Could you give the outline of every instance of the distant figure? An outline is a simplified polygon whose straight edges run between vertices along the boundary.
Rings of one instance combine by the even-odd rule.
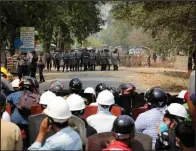
[[[153,57],[154,63],[156,63],[157,55],[156,53],[153,53]]]
[[[40,79],[39,83],[44,82],[45,82],[44,76],[43,75],[43,71],[45,67],[45,65],[43,59],[43,51],[38,58],[38,66]]]
[[[46,60],[47,70],[50,71],[51,71],[52,63],[52,55],[49,50],[48,52],[47,50],[46,54],[46,58],[45,56]]]
[[[148,65],[149,68],[151,65],[151,54],[149,54],[147,59]]]

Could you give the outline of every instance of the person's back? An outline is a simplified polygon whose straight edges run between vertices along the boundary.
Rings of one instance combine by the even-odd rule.
[[[22,138],[20,129],[14,124],[10,122],[3,120],[1,120],[1,150],[22,150],[23,145],[22,144]]]
[[[109,112],[105,113],[107,112],[98,112],[97,114],[93,115],[92,115],[89,117],[87,119],[88,124],[94,128],[95,128],[98,133],[107,132],[108,132],[112,130],[112,126],[114,121],[116,118],[117,117],[113,115]]]

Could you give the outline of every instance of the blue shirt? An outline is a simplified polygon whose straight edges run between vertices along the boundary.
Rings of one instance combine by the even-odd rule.
[[[15,123],[16,124],[24,124],[28,125],[28,116],[22,115],[20,114],[16,106],[19,102],[21,97],[21,91],[17,91],[17,92],[12,93],[9,95],[8,95],[7,99],[8,103],[10,103],[12,109],[11,116],[11,122]]]
[[[135,126],[137,131],[140,132],[141,132],[148,135],[152,137],[152,143],[153,147],[156,141],[156,138],[158,134],[158,130],[159,124],[163,121],[164,111],[166,107],[162,107],[164,108],[154,108],[150,110],[140,114],[137,118],[135,122]]]
[[[59,131],[55,134],[47,139],[44,145],[42,146],[41,142],[36,142],[31,145],[28,149],[29,150],[82,150],[82,142],[80,138],[80,137],[77,132],[73,131],[70,127],[67,127]]]

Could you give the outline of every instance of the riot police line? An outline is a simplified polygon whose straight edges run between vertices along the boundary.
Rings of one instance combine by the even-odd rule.
[[[78,78],[72,79],[69,84],[69,89],[65,90],[62,82],[57,80],[51,83],[50,88],[42,94],[39,94],[39,84],[35,78],[25,76],[22,81],[13,81],[12,86],[14,90],[10,90],[11,92],[7,93],[7,99],[5,93],[1,90],[0,100],[2,109],[0,113],[9,112],[6,108],[8,102],[11,106],[10,111],[11,121],[17,125],[11,125],[14,127],[6,130],[5,125],[11,127],[10,123],[3,122],[4,129],[3,134],[4,148],[13,146],[15,142],[7,141],[6,136],[12,136],[12,132],[18,137],[17,148],[21,147],[20,140],[19,134],[17,126],[22,130],[24,149],[33,150],[82,150],[111,150],[116,149],[131,150],[135,151],[140,150],[153,150],[180,149],[182,146],[175,145],[183,143],[187,146],[192,149],[195,140],[194,133],[192,129],[188,115],[188,110],[182,105],[186,102],[196,101],[195,94],[190,96],[191,101],[186,90],[181,91],[178,95],[172,96],[159,87],[153,87],[143,93],[137,93],[136,88],[132,83],[124,83],[120,85],[118,89],[113,87],[108,86],[104,83],[99,83],[95,88],[89,87],[84,90],[82,83]],[[181,136],[186,136],[186,140],[190,138],[189,142],[185,141]],[[18,102],[16,98],[25,98]],[[10,86],[4,87],[5,82],[2,87],[4,90]],[[176,140],[177,136],[182,142]],[[161,112],[164,108],[164,113]],[[157,126],[156,128],[154,122]]]
[[[101,70],[100,68],[101,71],[111,70],[111,66],[113,66],[113,70],[116,71],[118,70],[118,65],[120,61],[119,56],[118,50],[116,48],[114,51],[110,52],[109,49],[99,50],[93,49],[89,49],[85,48],[75,51],[76,50],[71,50],[69,53],[68,51],[62,52],[58,51],[54,52],[53,57],[54,67],[58,70],[56,71],[60,71],[61,66],[62,68],[62,72],[67,71],[65,72],[72,71],[94,71],[96,70],[96,66],[100,66]]]

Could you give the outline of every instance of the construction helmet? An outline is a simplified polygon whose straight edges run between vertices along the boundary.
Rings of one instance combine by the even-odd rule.
[[[85,107],[84,99],[80,96],[76,94],[71,94],[66,100],[66,101],[68,104],[71,111],[76,111],[83,110]]]
[[[13,88],[18,88],[19,87],[20,79],[16,79],[11,82],[13,83],[11,83]]]
[[[54,100],[56,96],[53,92],[49,91],[47,91],[45,92],[41,95],[39,104],[45,105],[49,105],[47,104],[51,101],[49,100]]]
[[[101,105],[108,105],[109,106],[115,103],[114,99],[114,95],[109,91],[107,90],[103,90],[105,91],[100,92],[97,98],[97,103]]]
[[[184,99],[185,93],[186,95],[187,90],[182,90],[178,95],[177,97],[183,99]]]
[[[70,110],[69,107],[68,103],[65,100],[65,99],[59,96],[54,97],[48,104],[47,107],[44,111],[44,113],[48,116],[54,120],[52,121],[59,123],[63,123],[67,121],[72,115]]]
[[[1,67],[1,76],[5,78],[7,81],[8,79],[8,73],[7,69],[6,69],[3,67]]]
[[[96,95],[95,91],[93,87],[87,87],[84,91],[84,93],[88,93],[93,94],[96,96]]]
[[[178,123],[182,122],[187,118],[188,114],[185,107],[182,105],[177,103],[173,103],[169,105],[165,112],[165,115],[171,119],[175,119]]]
[[[117,117],[114,122],[113,125],[112,131],[116,134],[114,134],[116,139],[120,139],[121,140],[129,138],[130,136],[134,136],[135,134],[135,126],[134,121],[130,116],[126,115],[122,115],[118,117]]]
[[[71,80],[69,84],[69,87],[70,91],[74,92],[75,93],[79,93],[82,89],[82,83],[80,79],[76,78],[75,78]]]

